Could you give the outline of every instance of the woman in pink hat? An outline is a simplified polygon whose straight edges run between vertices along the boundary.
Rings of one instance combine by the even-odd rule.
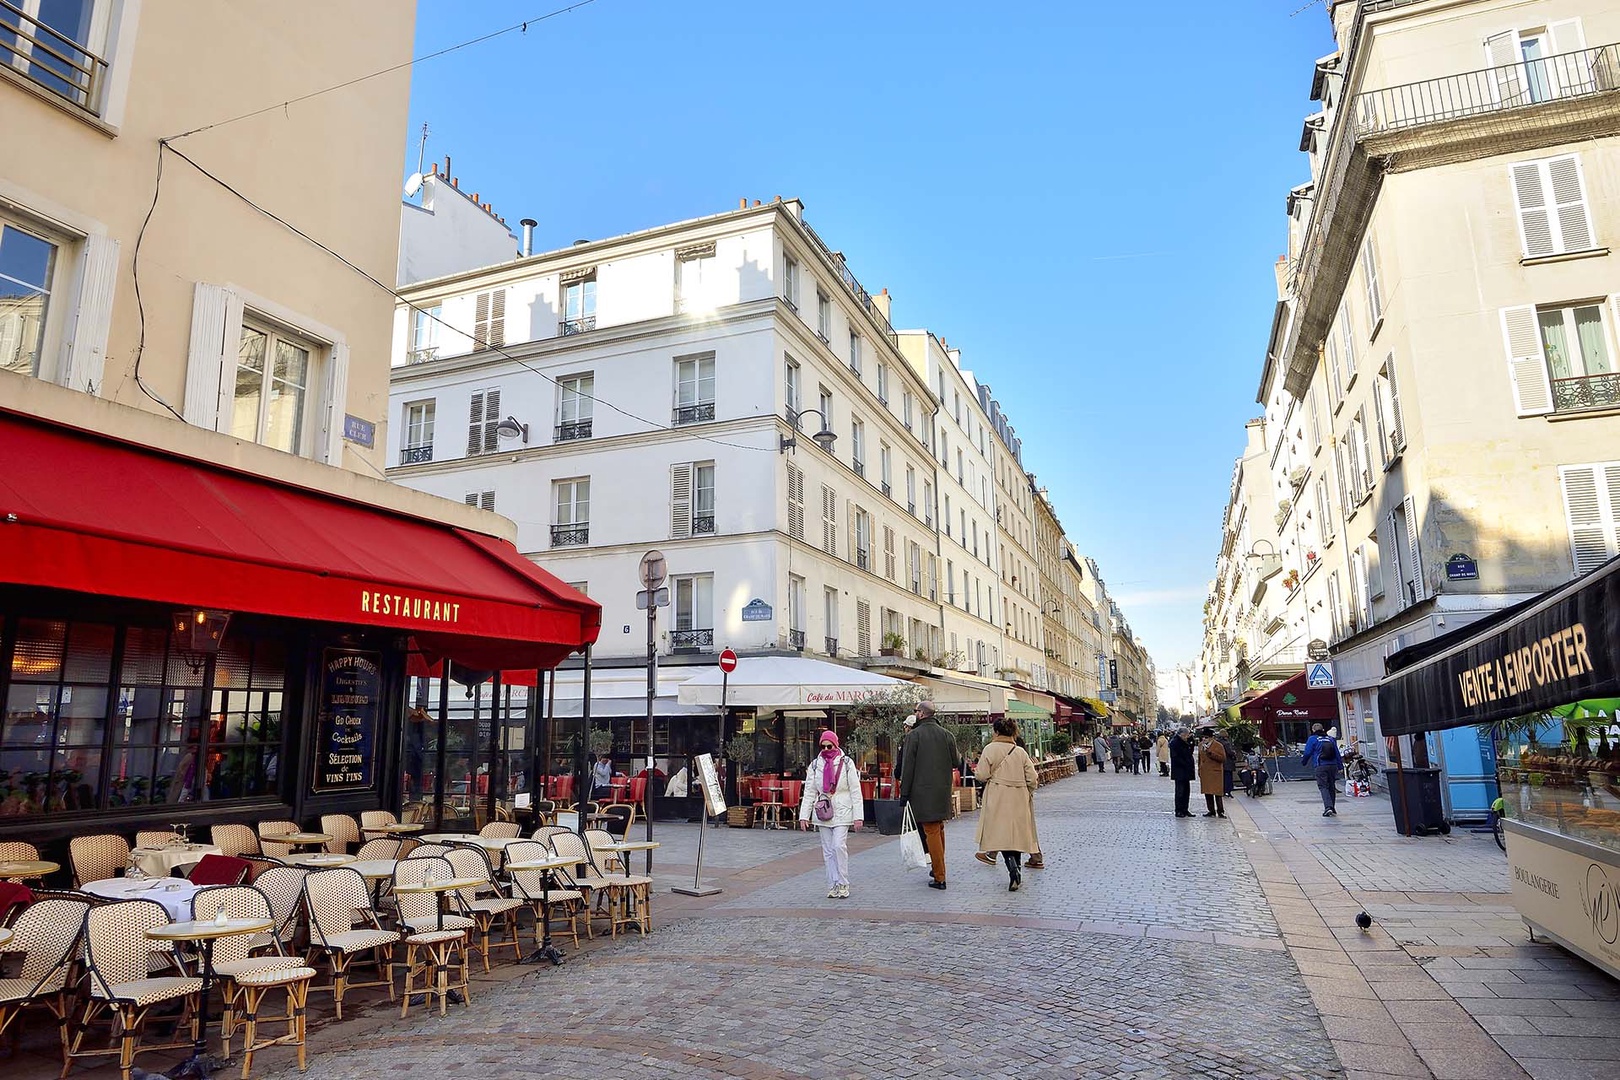
[[[860,829],[863,824],[863,807],[858,766],[841,749],[838,738],[832,730],[825,730],[819,738],[820,753],[809,764],[799,811],[800,829],[817,828],[820,833],[830,898],[848,898],[850,894],[848,867],[847,835],[850,829]]]

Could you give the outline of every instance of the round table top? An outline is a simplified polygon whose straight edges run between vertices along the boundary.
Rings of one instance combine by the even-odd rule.
[[[347,868],[354,870],[370,881],[391,878],[397,866],[398,860],[390,859],[369,859],[353,861],[346,864]]]
[[[55,872],[60,869],[60,863],[43,860],[20,860],[16,861],[0,862],[0,878],[29,878],[47,875]]]
[[[600,849],[621,852],[644,851],[656,849],[660,846],[662,842],[652,841],[620,841],[610,844],[600,845]]]
[[[317,853],[282,856],[281,861],[290,865],[302,866],[331,867],[349,864],[355,861],[354,856],[340,853]]]
[[[505,869],[509,871],[517,871],[557,869],[580,864],[587,861],[583,858],[557,856],[543,859],[507,863]]]
[[[426,826],[421,823],[394,823],[390,824],[363,827],[361,832],[404,833],[414,833],[422,831]]]
[[[237,918],[220,922],[216,920],[202,920],[175,922],[147,931],[148,938],[160,940],[198,941],[233,935],[262,932],[272,929],[274,925],[273,920],[253,918]]]
[[[262,839],[273,843],[296,844],[324,844],[330,842],[336,838],[331,834],[316,832],[295,832],[263,837]]]
[[[452,878],[414,884],[396,884],[393,890],[397,893],[422,893],[445,892],[466,888],[471,888],[484,883],[483,879],[475,878]]]
[[[13,931],[8,928],[0,927],[0,947],[10,942],[13,936]]]

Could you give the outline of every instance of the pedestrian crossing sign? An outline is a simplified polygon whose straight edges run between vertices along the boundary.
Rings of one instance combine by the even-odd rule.
[[[1332,662],[1313,662],[1308,664],[1306,669],[1307,687],[1311,689],[1332,689],[1336,686]]]

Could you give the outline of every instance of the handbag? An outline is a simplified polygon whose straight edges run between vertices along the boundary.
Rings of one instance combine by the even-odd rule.
[[[909,870],[931,868],[931,861],[925,849],[909,802],[906,802],[903,812],[900,839],[900,849],[903,869]]]
[[[830,821],[836,816],[830,793],[823,791],[817,795],[813,805],[813,811],[817,819],[824,821]],[[833,780],[833,789],[835,792],[841,780],[842,769],[845,759],[841,757],[838,762]]]

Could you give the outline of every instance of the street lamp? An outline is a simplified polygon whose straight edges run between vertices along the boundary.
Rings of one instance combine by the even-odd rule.
[[[794,423],[797,428],[798,419],[810,413],[816,414],[821,420],[821,429],[810,436],[816,445],[824,451],[831,452],[837,437],[830,427],[828,419],[820,409],[796,410]],[[779,436],[779,453],[784,453],[797,447],[797,436]]]
[[[1261,538],[1256,540],[1244,557],[1251,570],[1262,580],[1268,579],[1281,571],[1282,567],[1281,557],[1268,539]],[[1260,544],[1265,544],[1270,550],[1266,553],[1261,553],[1257,550]]]
[[[176,611],[171,615],[176,647],[194,673],[200,673],[208,656],[217,655],[231,617],[231,612],[197,608]]]
[[[639,563],[638,574],[644,589],[638,596],[638,606],[644,606],[648,614],[647,631],[647,708],[648,752],[643,792],[646,838],[650,842],[652,838],[652,796],[655,698],[656,694],[656,609],[669,604],[669,590],[662,587],[667,577],[667,561],[662,552],[655,549],[646,552]],[[649,877],[651,873],[652,850],[646,851],[646,869]],[[634,741],[632,736],[632,762],[634,751]]]

